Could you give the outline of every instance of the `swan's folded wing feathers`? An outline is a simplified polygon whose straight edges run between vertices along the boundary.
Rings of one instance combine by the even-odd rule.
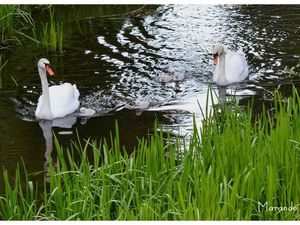
[[[231,53],[226,55],[225,64],[225,70],[226,78],[230,83],[235,82],[239,82],[245,79],[248,75],[247,63],[245,58],[243,54],[243,57],[240,53],[234,52]]]
[[[74,86],[68,83],[65,83],[61,85],[56,85],[49,87],[50,103],[53,115],[56,117],[62,117],[75,111],[79,106],[79,102],[78,100],[79,94],[77,88],[75,92]],[[74,93],[77,91],[78,93]]]

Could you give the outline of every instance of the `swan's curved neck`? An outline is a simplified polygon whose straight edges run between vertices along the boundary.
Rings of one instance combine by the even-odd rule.
[[[39,68],[39,73],[41,81],[42,87],[42,101],[41,110],[44,118],[51,119],[52,119],[53,115],[51,109],[50,103],[50,99],[48,83],[46,75],[46,71]]]
[[[219,74],[217,82],[220,85],[227,85],[228,83],[228,82],[225,75],[225,56],[224,52],[222,52],[219,57]]]

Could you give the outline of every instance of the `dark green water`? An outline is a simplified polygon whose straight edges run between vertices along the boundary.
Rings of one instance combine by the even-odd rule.
[[[196,113],[196,119],[200,123],[201,117],[197,102],[204,106],[209,83],[218,92],[217,88],[212,82],[212,73],[214,69],[211,49],[214,43],[221,42],[230,50],[236,51],[241,46],[246,54],[250,72],[249,81],[227,88],[226,94],[236,93],[241,105],[246,103],[253,95],[256,100],[255,108],[259,111],[260,103],[272,100],[272,92],[279,87],[286,95],[290,94],[292,85],[299,87],[299,77],[288,77],[283,70],[285,66],[295,66],[299,60],[300,46],[300,6],[289,5],[281,6],[253,6],[189,5],[167,5],[163,6],[151,6],[152,12],[141,16],[110,19],[101,17],[105,15],[125,13],[140,6],[73,6],[72,11],[66,6],[58,8],[58,19],[64,20],[65,38],[63,55],[49,52],[30,41],[5,53],[6,57],[9,61],[4,71],[0,96],[0,171],[4,166],[11,174],[22,157],[30,172],[42,171],[46,162],[45,152],[47,141],[49,151],[51,144],[51,128],[54,123],[39,123],[34,116],[37,100],[42,91],[36,65],[39,58],[48,57],[57,76],[49,79],[50,85],[65,82],[75,83],[79,89],[81,106],[92,108],[97,111],[96,116],[87,120],[79,117],[77,112],[61,122],[66,128],[54,127],[52,129],[61,144],[66,147],[70,146],[70,141],[76,139],[76,129],[82,139],[90,137],[97,139],[104,137],[108,138],[115,125],[115,120],[118,120],[122,142],[130,153],[137,142],[136,137],[145,137],[151,131],[155,118],[169,131],[185,135],[192,130],[192,112]],[[185,70],[187,75],[183,82],[163,85],[158,81],[161,74]],[[150,108],[140,113],[134,109],[135,105],[144,100],[151,102]],[[47,19],[47,15],[35,12],[34,16],[38,27]],[[72,131],[71,135],[61,134],[60,131]],[[17,88],[11,80],[12,75],[18,83]],[[0,190],[4,187],[0,179]],[[49,134],[44,137],[43,132]]]

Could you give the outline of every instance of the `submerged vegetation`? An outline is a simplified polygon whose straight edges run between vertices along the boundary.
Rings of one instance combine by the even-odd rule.
[[[243,110],[236,105],[227,108],[221,113],[215,111],[206,117],[201,132],[196,129],[187,146],[181,138],[173,142],[155,127],[154,134],[147,139],[140,139],[138,145],[130,156],[121,146],[117,126],[115,135],[110,142],[103,140],[99,142],[88,140],[83,144],[79,141],[70,149],[64,149],[56,142],[57,157],[49,168],[50,178],[45,177],[44,192],[40,195],[25,169],[25,177],[20,175],[23,170],[17,169],[14,184],[10,184],[8,174],[4,172],[5,193],[0,199],[0,218],[7,220],[113,220],[236,220],[299,220],[300,210],[299,202],[300,196],[299,182],[300,132],[300,99],[295,89],[292,97],[285,99],[276,93],[272,115],[265,109],[253,122],[251,106]],[[78,151],[80,155],[79,159],[75,156]]]
[[[286,67],[285,66],[284,70],[290,77],[300,76],[300,58],[297,65],[290,68]]]
[[[0,55],[0,88],[2,88],[2,73],[3,69],[7,63],[7,61],[6,59],[5,63],[2,55]]]

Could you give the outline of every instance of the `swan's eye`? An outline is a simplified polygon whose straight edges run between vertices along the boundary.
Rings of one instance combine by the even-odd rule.
[[[52,68],[50,64],[48,63],[44,63],[46,70],[48,68]]]
[[[213,55],[214,58],[218,57],[218,53],[216,53],[214,54]]]

